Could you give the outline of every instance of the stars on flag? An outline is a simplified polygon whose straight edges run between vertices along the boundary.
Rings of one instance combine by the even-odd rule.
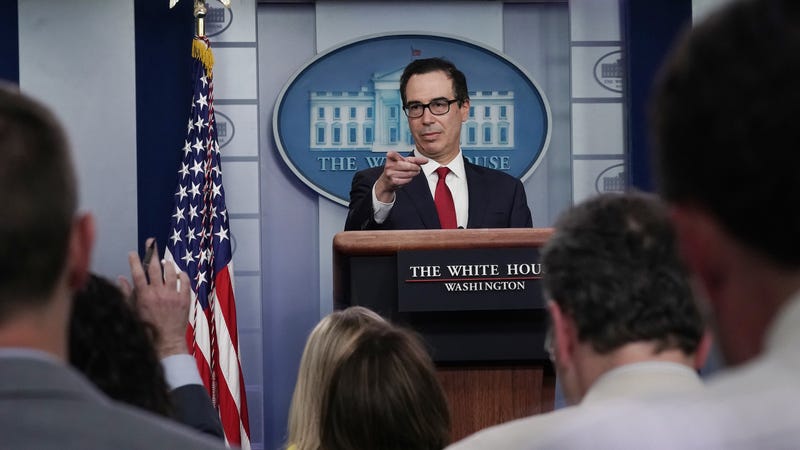
[[[194,148],[196,152],[202,152],[204,149],[204,147],[200,139],[196,138],[195,141],[194,145],[191,147]]]
[[[178,172],[181,175],[180,179],[182,180],[187,176],[189,175],[189,170],[188,166],[185,162],[181,162],[181,167]]]
[[[178,191],[175,195],[179,197],[179,202],[183,200],[188,195],[186,191],[186,186],[182,185],[180,185]]]
[[[202,111],[203,107],[207,107],[208,105],[206,96],[202,94],[200,94],[198,99],[194,102],[200,106],[200,110]]]
[[[190,170],[194,172],[194,176],[196,177],[205,170],[203,166],[202,161],[197,161],[196,159],[193,166]]]
[[[222,184],[222,173],[219,162],[220,155],[218,142],[215,137],[214,122],[209,115],[210,111],[208,90],[209,84],[207,76],[198,77],[198,86],[200,92],[194,95],[191,107],[192,112],[187,129],[187,135],[182,148],[183,160],[178,171],[179,185],[175,193],[176,204],[172,218],[172,232],[169,240],[174,250],[174,256],[188,273],[198,289],[209,282],[207,278],[212,272],[208,266],[213,260],[209,246],[230,240],[227,212],[224,202],[224,192]]]

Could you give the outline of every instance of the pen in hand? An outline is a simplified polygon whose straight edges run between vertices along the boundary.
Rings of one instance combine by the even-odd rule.
[[[155,252],[156,240],[152,239],[146,249],[145,255],[143,261],[143,267],[145,274],[149,282],[148,267],[151,261]]]
[[[146,273],[149,264],[153,256],[155,247],[155,239],[152,239],[149,245],[147,246],[146,251],[143,262],[143,266]]]

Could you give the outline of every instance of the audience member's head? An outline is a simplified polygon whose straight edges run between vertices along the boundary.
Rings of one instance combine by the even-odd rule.
[[[548,299],[552,322],[550,348],[568,400],[577,403],[598,376],[616,365],[649,360],[666,360],[694,366],[702,364],[707,353],[707,344],[704,340],[704,321],[693,298],[686,271],[679,258],[675,235],[665,207],[653,196],[642,194],[602,194],[578,204],[560,216],[555,225],[555,231],[543,249],[541,259],[545,273],[544,288]]]
[[[733,3],[685,33],[663,67],[652,103],[656,172],[660,192],[670,205],[686,261],[714,312],[721,348],[730,363],[742,363],[763,351],[765,330],[799,283],[792,281],[800,267],[800,211],[795,205],[800,195],[800,153],[792,149],[800,139],[796,118],[800,113],[800,91],[796,85],[800,72],[800,34],[800,2],[792,0],[742,1]]]
[[[169,417],[172,412],[168,388],[158,356],[155,349],[156,329],[141,318],[135,308],[127,300],[120,289],[109,281],[97,275],[91,275],[85,286],[76,293],[70,324],[69,349],[70,364],[81,372],[111,398]]]
[[[353,341],[366,326],[374,324],[389,326],[387,322],[378,314],[362,306],[353,306],[343,310],[335,311],[322,319],[310,333],[302,357],[289,414],[289,430],[288,443],[295,446],[297,450],[318,450],[320,443],[321,426],[320,419],[324,386],[328,385],[333,371],[341,358],[351,351]]]
[[[416,336],[401,328],[390,326],[370,326],[358,335],[334,371],[323,400],[321,450],[358,450],[362,449],[401,450],[438,450],[449,444],[450,428],[449,411],[445,396],[428,353]]]
[[[0,196],[0,202],[3,206],[3,218],[0,222],[0,328],[0,346],[36,347],[62,358],[66,358],[66,326],[72,292],[84,282],[88,268],[93,236],[93,225],[90,216],[77,214],[77,185],[65,133],[55,118],[45,107],[8,85],[0,85]],[[36,331],[26,334],[23,329]]]

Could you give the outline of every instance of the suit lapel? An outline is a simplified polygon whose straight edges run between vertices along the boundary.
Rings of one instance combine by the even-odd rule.
[[[408,197],[412,206],[417,212],[422,222],[425,229],[437,229],[441,227],[427,180],[423,171],[421,171],[413,180],[401,189]]]
[[[486,180],[476,166],[465,159],[464,162],[465,172],[467,180],[469,203],[468,220],[468,224],[467,228],[482,228],[481,224],[485,223],[486,208],[489,203],[489,190],[490,186],[488,186]]]

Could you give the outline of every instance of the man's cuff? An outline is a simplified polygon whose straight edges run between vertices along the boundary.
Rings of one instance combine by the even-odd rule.
[[[175,389],[182,386],[192,384],[196,384],[203,385],[202,381],[200,377],[194,357],[188,354],[178,354],[169,356],[161,359],[161,363],[164,373],[166,381],[171,390]]]
[[[376,223],[381,224],[385,221],[389,214],[394,204],[396,197],[393,193],[392,203],[385,203],[378,200],[375,189],[375,184],[373,184],[372,193],[373,218]]]

